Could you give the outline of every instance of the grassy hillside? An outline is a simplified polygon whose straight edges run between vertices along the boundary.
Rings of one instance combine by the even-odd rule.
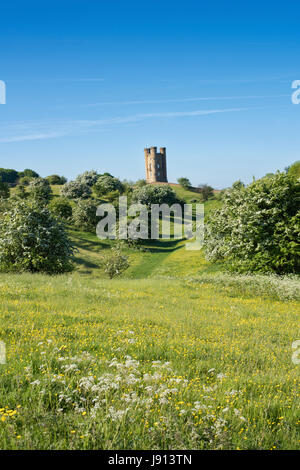
[[[204,272],[211,272],[219,269],[218,265],[213,265],[205,260],[203,251],[187,251],[185,245],[185,240],[148,240],[142,245],[143,251],[138,251],[131,249],[125,250],[125,254],[129,256],[130,264],[130,268],[121,276],[127,278],[144,278],[162,275],[181,277],[187,275],[194,275]],[[101,267],[101,262],[103,262],[103,250],[111,248],[112,242],[108,240],[99,240],[95,233],[88,233],[73,229],[70,229],[70,235],[78,251],[75,257],[78,272],[82,274],[92,274],[104,278],[106,277],[104,271]],[[217,200],[212,199],[205,203],[205,213],[208,213],[221,203]]]
[[[62,187],[62,185],[51,185],[51,188],[54,196],[56,196],[60,195],[60,191]],[[17,186],[13,187],[12,188],[11,186],[10,191],[12,195],[16,192],[17,188]]]
[[[188,203],[193,202],[202,202],[202,198],[201,194],[198,193],[184,188],[179,185],[173,185],[172,188],[180,198],[184,200]]]
[[[102,266],[103,256],[113,242],[98,239],[95,234],[70,229],[70,234],[78,250],[75,257],[76,271],[72,274],[56,276],[21,274],[0,274],[0,339],[6,346],[6,364],[0,364],[0,448],[5,449],[299,449],[299,365],[292,363],[292,343],[299,338],[300,303],[299,298],[299,281],[295,278],[271,278],[264,276],[228,276],[222,274],[222,267],[206,261],[202,251],[187,251],[183,240],[148,241],[144,245],[144,251],[127,249],[131,267],[118,279],[107,280]],[[210,200],[204,205],[207,212],[218,205],[220,201]]]

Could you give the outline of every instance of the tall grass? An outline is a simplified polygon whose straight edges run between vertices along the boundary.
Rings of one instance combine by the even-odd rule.
[[[234,292],[238,295],[243,295],[247,294],[261,296],[267,296],[275,299],[284,300],[300,300],[300,287],[299,276],[293,275],[280,276],[272,274],[268,275],[261,275],[253,274],[243,275],[223,273],[216,273],[212,275],[204,273],[199,278],[190,278],[191,281],[201,284],[212,284],[219,287],[231,288],[231,292]]]
[[[299,449],[299,365],[292,363],[292,343],[299,338],[300,302],[276,300],[255,295],[235,296],[235,287],[218,289],[213,282],[200,283],[183,279],[106,280],[75,274],[53,277],[38,275],[0,275],[0,340],[5,341],[7,354],[6,364],[0,365],[0,448],[5,449],[265,449]]]

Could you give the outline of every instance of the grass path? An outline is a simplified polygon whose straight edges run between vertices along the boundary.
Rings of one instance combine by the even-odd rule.
[[[300,449],[299,430],[299,366],[292,362],[292,343],[300,338],[300,302],[279,300],[267,286],[261,296],[255,290],[234,282],[221,284],[213,280],[222,267],[206,262],[202,251],[187,251],[183,240],[146,242],[147,251],[127,250],[131,266],[119,279],[107,280],[101,265],[102,253],[110,248],[112,242],[100,240],[94,234],[69,230],[78,250],[76,257],[77,272],[60,276],[0,274],[0,339],[6,347],[6,364],[0,364],[0,448],[5,449]]]

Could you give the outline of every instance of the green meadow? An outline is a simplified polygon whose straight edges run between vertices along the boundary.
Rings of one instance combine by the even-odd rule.
[[[202,251],[186,251],[185,240],[167,240],[145,243],[142,250],[126,248],[131,265],[118,279],[108,280],[103,268],[103,254],[111,247],[111,242],[100,240],[93,234],[69,228],[70,235],[77,248],[75,273],[53,276],[38,274],[0,274],[0,339],[6,348],[6,364],[0,364],[0,448],[5,449],[300,449],[299,382],[300,365],[292,361],[292,343],[300,339],[299,322],[300,317],[299,282],[296,277],[242,276],[223,274],[222,266],[206,262]],[[217,205],[217,199],[206,202],[206,211]]]

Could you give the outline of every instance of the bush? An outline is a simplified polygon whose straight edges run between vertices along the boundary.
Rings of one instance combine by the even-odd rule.
[[[131,198],[134,188],[134,183],[133,183],[129,181],[123,180],[122,183],[123,188],[122,189],[123,194],[127,196],[129,198]]]
[[[21,184],[18,184],[15,191],[15,196],[19,198],[20,199],[25,199],[27,196],[28,195],[25,188],[25,185]]]
[[[300,194],[300,183],[294,178],[285,173],[278,173],[274,176],[255,181],[247,187],[234,188],[224,194],[222,208],[212,212],[206,224],[206,255],[209,260],[215,261],[219,260],[225,261],[228,267],[239,272],[271,272],[279,274],[298,272],[300,256],[299,250],[300,220],[299,202]]]
[[[124,188],[120,180],[108,174],[104,174],[99,176],[94,188],[95,193],[100,197],[109,193],[111,193],[117,191],[122,194],[124,190]]]
[[[181,199],[178,199],[175,193],[170,186],[166,185],[162,186],[147,185],[137,188],[133,191],[132,200],[140,203],[146,205],[149,209],[152,204],[163,204],[163,203],[171,205],[175,203],[182,203]]]
[[[16,170],[12,169],[8,169],[0,168],[0,178],[2,182],[12,184],[16,183],[19,177],[19,173]]]
[[[59,198],[53,199],[49,205],[49,208],[52,214],[60,218],[65,221],[67,221],[71,219],[72,215],[72,206],[68,199],[60,197]]]
[[[181,177],[177,179],[177,181],[184,189],[188,189],[192,186],[190,181],[189,179],[184,177]]]
[[[300,160],[298,160],[287,169],[289,175],[295,177],[296,179],[300,179]]]
[[[105,271],[108,275],[110,279],[119,275],[127,269],[128,269],[129,265],[128,258],[127,256],[123,255],[121,249],[119,245],[117,245],[112,247],[110,251],[111,253],[110,255],[106,256],[104,263],[105,269]]]
[[[33,170],[29,169],[25,169],[23,172],[19,172],[19,177],[25,177],[34,178],[38,178],[39,176],[40,175]]]
[[[73,211],[73,222],[75,226],[84,230],[91,231],[95,231],[99,218],[96,216],[97,204],[91,199],[87,200],[80,200],[76,205]]]
[[[75,181],[79,183],[84,184],[90,187],[92,187],[97,181],[99,176],[96,171],[92,170],[90,170],[78,175]]]
[[[143,187],[147,185],[147,183],[145,179],[139,179],[141,180],[137,180],[134,186],[137,188],[139,188]]]
[[[212,197],[214,193],[212,187],[206,184],[202,184],[204,185],[198,185],[199,191],[201,193],[203,201],[205,202],[206,201],[210,198],[208,197]]]
[[[10,199],[6,198],[0,198],[0,224],[0,226],[2,222],[1,221],[3,219],[1,219],[4,213],[9,210],[13,201],[13,200],[11,197]]]
[[[25,186],[29,186],[29,185],[33,180],[35,178],[33,178],[29,176],[22,176],[18,181],[18,186],[20,185]]]
[[[235,181],[232,185],[232,189],[241,189],[245,187],[245,184],[240,180]]]
[[[33,178],[28,187],[28,190],[29,196],[37,201],[44,203],[48,203],[51,197],[52,193],[52,191],[49,183],[46,179],[42,178]]]
[[[0,234],[0,269],[4,271],[10,270],[15,271],[45,272],[51,274],[67,272],[73,270],[73,265],[71,260],[73,253],[72,245],[68,237],[62,224],[57,221],[50,213],[48,209],[34,201],[27,203],[22,201],[13,204],[9,210],[4,213],[1,219]]]
[[[61,195],[64,197],[71,199],[86,199],[90,197],[92,193],[91,189],[87,184],[81,183],[77,181],[71,181],[65,184],[64,184],[61,190]]]
[[[46,177],[46,178],[49,182],[50,185],[62,185],[66,183],[67,181],[67,180],[64,176],[60,176],[55,174],[51,175]]]
[[[9,198],[10,194],[10,190],[8,184],[9,183],[2,182],[0,179],[0,198],[4,198],[5,199]]]

